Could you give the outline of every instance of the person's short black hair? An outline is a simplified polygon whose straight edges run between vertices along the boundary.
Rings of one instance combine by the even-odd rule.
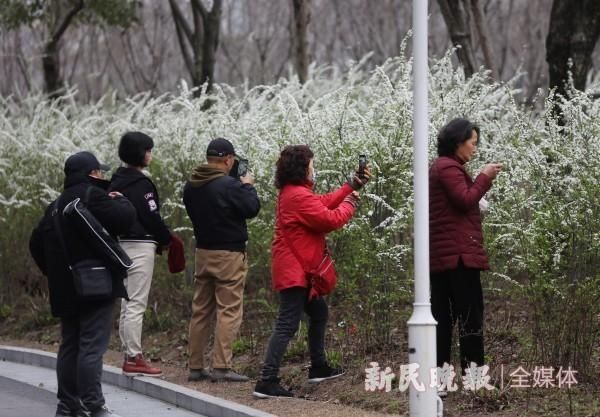
[[[287,145],[282,151],[276,165],[275,186],[279,189],[288,184],[294,184],[299,185],[304,183],[307,178],[307,170],[311,160],[314,156],[314,154],[307,145]]]
[[[137,167],[143,167],[146,152],[154,147],[153,139],[149,136],[141,132],[126,132],[121,138],[118,149],[119,158],[125,163]]]
[[[460,144],[471,138],[473,131],[477,132],[477,140],[479,143],[480,131],[479,127],[468,120],[464,118],[454,118],[439,131],[437,139],[437,148],[439,156],[449,156],[453,155]]]

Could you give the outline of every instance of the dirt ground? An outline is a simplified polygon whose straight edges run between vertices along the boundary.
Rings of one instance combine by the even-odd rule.
[[[154,363],[163,370],[163,379],[212,395],[240,403],[283,417],[345,417],[408,416],[407,394],[394,390],[389,393],[380,392],[374,393],[364,391],[364,376],[349,373],[338,379],[311,386],[306,381],[307,370],[297,364],[282,369],[283,380],[296,394],[297,398],[289,399],[262,400],[254,399],[251,394],[256,380],[246,383],[232,383],[188,382],[184,347],[156,351]],[[474,417],[479,416],[502,417],[531,417],[535,416],[554,417],[600,417],[600,392],[598,385],[579,384],[569,391],[564,389],[506,390],[500,394],[478,391],[478,395],[460,390],[450,394],[444,402],[444,417]],[[17,339],[0,335],[0,343],[46,350],[56,352],[58,348],[58,326],[54,325],[39,331],[30,332]],[[169,345],[169,334],[155,334],[145,339],[145,346]],[[111,348],[105,356],[105,363],[120,367],[123,354]],[[236,363],[244,363],[244,357],[237,357]],[[116,343],[115,334],[111,343],[113,348]]]

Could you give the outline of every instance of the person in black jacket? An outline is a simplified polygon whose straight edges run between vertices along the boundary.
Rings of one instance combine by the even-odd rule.
[[[224,138],[218,138],[210,142],[207,149],[207,163],[195,168],[190,179],[184,187],[183,201],[193,225],[196,242],[195,265],[195,291],[192,304],[192,313],[189,332],[189,380],[206,379],[232,381],[245,381],[249,378],[232,371],[232,345],[241,324],[243,312],[243,293],[247,271],[246,242],[248,238],[246,219],[255,217],[260,209],[260,203],[250,174],[240,177],[229,176],[235,161],[235,152],[232,144]],[[210,337],[212,321],[216,311],[216,321],[212,362],[212,375],[204,366],[204,354]]]
[[[68,255],[64,253],[56,231],[54,217],[60,214],[67,204],[77,198],[81,199],[109,233],[115,236],[129,229],[135,217],[135,210],[129,201],[117,193],[107,194],[108,181],[102,180],[102,169],[108,169],[99,163],[95,156],[88,152],[80,152],[68,157],[64,169],[65,175],[64,190],[58,199],[49,205],[37,227],[33,230],[30,240],[30,251],[36,263],[48,280],[52,315],[61,319],[61,343],[57,357],[58,401],[56,417],[81,416],[103,417],[116,416],[107,409],[101,387],[102,359],[110,339],[114,301],[118,297],[127,297],[123,281],[125,273],[112,272],[113,294],[108,299],[91,301],[77,297],[72,274],[69,269],[69,261],[73,264],[82,260],[96,258],[90,245],[60,216],[58,221]]]
[[[142,347],[142,330],[144,314],[146,310],[152,279],[156,252],[168,246],[171,241],[171,232],[161,217],[159,196],[156,187],[149,177],[143,173],[143,169],[149,166],[152,159],[152,149],[154,144],[152,138],[142,132],[128,132],[121,137],[118,151],[120,159],[125,163],[125,167],[120,167],[111,178],[110,190],[120,192],[131,201],[136,210],[137,217],[132,227],[119,237],[123,248],[135,264],[129,269],[126,284],[130,299],[122,301],[119,325],[119,333],[124,352],[124,359],[122,369],[125,375],[161,376],[161,369],[152,366],[144,359]]]

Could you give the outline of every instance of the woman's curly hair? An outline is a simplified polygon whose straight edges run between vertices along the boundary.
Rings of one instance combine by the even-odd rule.
[[[310,161],[314,156],[314,154],[307,145],[287,145],[282,151],[276,165],[275,185],[279,190],[288,184],[294,184],[299,185],[305,183],[307,176],[307,171]]]

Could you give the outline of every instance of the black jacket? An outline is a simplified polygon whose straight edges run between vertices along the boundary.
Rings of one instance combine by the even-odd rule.
[[[77,198],[84,200],[87,189],[92,187],[87,203],[87,207],[102,224],[110,234],[114,236],[129,229],[135,218],[135,209],[126,198],[111,198],[104,189],[99,187],[108,187],[108,182],[94,179],[85,175],[73,175],[65,179],[65,188],[60,197],[60,204],[55,208],[56,201],[50,204],[37,227],[33,230],[30,240],[30,252],[39,268],[48,279],[52,315],[59,317],[77,315],[113,301],[94,301],[82,300],[77,297],[73,282],[73,276],[68,268],[69,264],[64,254],[55,231],[53,216],[61,212],[68,203]],[[88,245],[79,235],[61,216],[60,224],[64,240],[70,255],[71,264],[84,259],[97,258]],[[113,272],[113,297],[128,297],[122,280],[126,277],[126,271]]]
[[[171,238],[170,230],[160,215],[160,205],[158,192],[152,180],[135,168],[121,167],[112,176],[109,191],[116,191],[120,192],[131,201],[137,212],[137,216],[136,220],[131,228],[121,235],[121,241],[147,241],[154,242],[161,246],[166,246],[170,244]]]
[[[188,214],[193,225],[197,248],[214,250],[245,251],[248,238],[246,219],[255,217],[260,209],[260,204],[255,187],[249,184],[242,184],[239,180],[226,175],[223,171],[203,165],[194,170],[191,178],[184,187],[183,200]]]

